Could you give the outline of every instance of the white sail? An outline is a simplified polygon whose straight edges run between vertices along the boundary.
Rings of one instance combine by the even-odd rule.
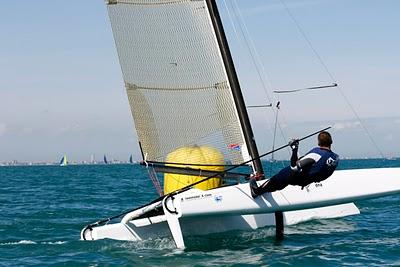
[[[241,163],[249,158],[230,86],[208,10],[205,1],[175,0],[108,0],[108,10],[129,100],[139,140],[148,160],[165,161],[166,155],[180,147],[195,145],[209,145],[218,149],[224,154],[225,160],[235,164]]]

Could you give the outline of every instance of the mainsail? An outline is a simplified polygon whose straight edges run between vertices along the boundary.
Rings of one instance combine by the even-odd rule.
[[[207,145],[218,149],[224,156],[225,161],[235,165],[250,158],[231,88],[206,1],[202,0],[108,0],[108,9],[128,97],[139,141],[147,160],[152,161],[165,161],[168,154],[181,147]]]

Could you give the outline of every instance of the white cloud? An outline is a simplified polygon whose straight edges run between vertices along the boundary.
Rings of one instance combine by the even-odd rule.
[[[338,122],[333,125],[333,128],[336,130],[341,130],[350,129],[359,128],[361,125],[361,123],[357,121],[355,122]]]
[[[4,135],[6,131],[7,128],[6,124],[2,123],[0,123],[0,136]]]

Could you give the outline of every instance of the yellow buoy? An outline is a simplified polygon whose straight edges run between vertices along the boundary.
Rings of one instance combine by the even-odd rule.
[[[167,166],[191,168],[212,171],[224,171],[224,166],[190,166],[190,164],[220,165],[224,165],[224,157],[222,153],[213,147],[207,146],[191,146],[189,147],[182,147],[170,153],[167,157],[167,162],[176,163],[184,163],[189,165],[166,164]],[[177,174],[165,173],[164,176],[164,195],[196,182],[205,178],[206,177]],[[213,178],[194,186],[195,188],[203,190],[209,190],[220,186],[223,181],[219,178]]]

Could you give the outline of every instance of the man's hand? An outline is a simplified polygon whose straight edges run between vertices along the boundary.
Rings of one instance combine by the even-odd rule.
[[[292,150],[294,150],[298,149],[299,144],[299,140],[297,139],[293,139],[289,141],[289,146],[290,146]]]

